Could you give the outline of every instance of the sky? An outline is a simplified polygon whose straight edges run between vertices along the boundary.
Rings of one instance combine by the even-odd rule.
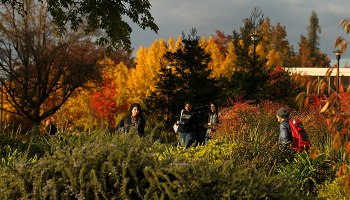
[[[338,25],[343,18],[350,19],[350,0],[175,0],[148,0],[152,5],[150,12],[159,28],[158,35],[149,29],[143,30],[136,25],[129,22],[133,30],[131,36],[131,46],[135,48],[133,55],[135,56],[140,47],[149,48],[156,40],[165,39],[166,42],[171,36],[176,40],[183,32],[188,35],[192,27],[198,30],[197,36],[204,36],[208,39],[211,35],[215,35],[217,30],[219,30],[227,35],[232,35],[233,30],[239,31],[239,29],[243,24],[243,20],[250,17],[254,8],[259,8],[265,18],[269,16],[271,25],[276,26],[279,21],[281,25],[286,27],[287,36],[286,38],[293,47],[295,52],[298,52],[300,39],[301,34],[307,37],[308,33],[306,27],[310,25],[309,19],[313,10],[315,11],[319,19],[319,25],[322,29],[319,35],[320,39],[320,51],[327,54],[333,65],[336,61],[334,51],[334,44],[337,38],[341,36],[350,41],[350,36]],[[348,49],[342,56],[340,62],[340,67],[344,66],[346,61],[350,63],[350,45]]]

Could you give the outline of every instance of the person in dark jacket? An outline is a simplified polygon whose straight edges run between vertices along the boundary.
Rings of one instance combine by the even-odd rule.
[[[279,139],[282,145],[282,150],[287,150],[288,148],[288,147],[292,141],[292,133],[291,128],[289,124],[289,118],[290,112],[284,108],[279,108],[281,109],[277,110],[276,115],[277,119],[280,124],[280,134]]]
[[[57,133],[57,129],[54,124],[50,121],[52,120],[46,120],[45,123],[46,124],[45,131],[48,135],[55,135],[56,131]]]
[[[185,146],[186,149],[190,147],[196,138],[198,141],[199,137],[198,114],[198,112],[194,109],[192,107],[192,102],[188,100],[185,103],[185,109],[182,109],[179,114],[177,120],[177,124],[179,125],[178,129],[178,133],[181,146]]]
[[[208,145],[208,140],[211,139],[211,134],[216,131],[216,128],[219,122],[218,106],[217,105],[215,102],[213,102],[209,104],[209,111],[207,115],[205,116],[203,124],[206,129],[206,134],[205,132],[204,140],[207,147]]]
[[[145,133],[144,134],[145,123],[145,119],[143,118],[141,106],[137,103],[133,103],[130,107],[129,112],[131,113],[130,114],[124,117],[118,124],[115,130],[116,132],[120,130],[123,133],[128,133],[130,129],[131,125],[135,127],[137,132],[140,137],[143,137]]]

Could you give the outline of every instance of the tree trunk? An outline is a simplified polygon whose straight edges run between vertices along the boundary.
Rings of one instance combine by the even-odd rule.
[[[31,135],[32,137],[35,136],[39,136],[40,135],[40,131],[39,126],[40,128],[40,122],[33,122],[32,131]]]

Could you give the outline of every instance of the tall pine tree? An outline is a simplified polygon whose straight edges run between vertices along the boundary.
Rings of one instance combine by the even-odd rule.
[[[320,40],[320,38],[318,34],[321,33],[321,26],[318,25],[319,20],[317,15],[315,11],[312,11],[312,13],[309,20],[310,20],[310,24],[307,28],[308,33],[308,37],[307,41],[311,49],[311,53],[314,54],[318,54],[319,50]]]

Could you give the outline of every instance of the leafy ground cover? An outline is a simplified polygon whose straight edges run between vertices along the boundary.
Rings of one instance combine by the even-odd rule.
[[[328,116],[311,107],[292,112],[291,117],[301,120],[309,134],[312,144],[311,150],[307,153],[296,153],[280,150],[280,145],[278,140],[279,128],[275,115],[277,109],[285,105],[267,101],[257,105],[252,105],[247,102],[235,102],[221,111],[223,121],[208,146],[198,144],[186,150],[176,144],[165,142],[164,137],[174,135],[161,129],[161,124],[148,125],[146,138],[139,138],[133,131],[126,135],[119,135],[102,129],[89,133],[67,132],[59,133],[54,136],[20,137],[15,134],[1,135],[0,198],[9,199],[199,199],[315,199],[331,198],[333,194],[339,198],[346,198],[349,194],[347,187],[349,179],[345,176],[349,171],[348,150],[342,146],[334,149],[334,141],[326,122]]]

